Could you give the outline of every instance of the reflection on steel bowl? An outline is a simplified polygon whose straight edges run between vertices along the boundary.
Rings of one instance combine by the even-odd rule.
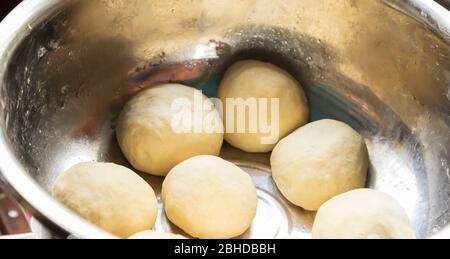
[[[331,118],[346,122],[362,134],[368,145],[371,161],[369,186],[392,195],[403,205],[412,221],[414,228],[419,238],[450,237],[450,13],[436,2],[424,0],[336,1],[332,0],[240,1],[155,1],[25,0],[0,25],[0,181],[10,189],[40,221],[60,235],[70,233],[80,237],[110,237],[109,235],[80,219],[50,197],[49,190],[59,173],[81,161],[110,161],[129,166],[118,148],[114,135],[115,119],[126,101],[140,90],[162,82],[180,82],[202,89],[209,95],[214,95],[219,80],[228,66],[238,60],[251,58],[271,62],[290,72],[304,87],[311,104],[312,119]],[[278,194],[271,181],[268,154],[253,155],[225,146],[220,156],[235,162],[252,175],[264,203],[252,228],[244,237],[273,238],[283,236],[309,237],[314,215],[292,206]],[[162,215],[157,223],[157,229],[178,232]],[[158,191],[161,179],[143,175]],[[266,217],[274,219],[271,225],[264,224]]]

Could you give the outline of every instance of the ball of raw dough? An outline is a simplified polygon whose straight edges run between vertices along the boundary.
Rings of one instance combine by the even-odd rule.
[[[238,62],[228,69],[219,87],[218,96],[221,100],[224,106],[225,140],[232,145],[247,152],[256,153],[263,153],[272,151],[278,141],[307,123],[309,118],[309,113],[308,102],[304,92],[299,82],[294,79],[290,74],[280,68],[268,63],[251,60]],[[236,98],[241,98],[251,104],[251,98],[256,98],[257,108],[252,110],[248,108],[246,112],[240,111],[230,103],[227,104],[227,100],[240,101]],[[238,131],[239,119],[238,115],[245,115],[245,131]],[[271,102],[272,98],[278,98],[279,102],[279,111],[277,114]],[[258,105],[263,100],[267,100],[267,113],[264,109],[265,105]],[[273,110],[278,118],[272,116]],[[270,125],[271,127],[262,127],[260,125]],[[271,135],[277,137],[271,139]]]
[[[162,196],[167,216],[169,220],[190,235],[197,238],[232,238],[241,235],[249,228],[256,213],[258,200],[256,189],[249,175],[237,166],[218,157],[210,156],[198,156],[181,163],[171,170],[163,183]]]
[[[54,185],[52,194],[58,200],[70,209],[88,221],[109,232],[123,238],[127,238],[131,235],[141,231],[153,228],[157,215],[157,202],[155,194],[153,190],[145,181],[132,171],[125,167],[110,163],[104,163],[88,162],[78,164],[61,174],[57,179]]]
[[[407,215],[405,211],[396,200],[388,195],[375,190],[365,189],[359,189],[342,194],[333,198],[324,204],[319,210],[316,217],[313,228],[313,238],[320,239],[414,239],[415,235],[412,229]]]
[[[145,90],[127,103],[119,118],[117,128],[117,139],[124,154],[130,163],[138,170],[155,175],[164,176],[177,164],[189,158],[199,155],[218,155],[223,142],[223,123],[220,116],[213,103],[198,90],[190,87],[176,84],[165,84]],[[183,106],[187,102],[187,106]]]
[[[129,237],[129,239],[147,239],[156,240],[161,239],[159,240],[167,239],[165,240],[172,239],[186,239],[186,237],[179,235],[175,234],[158,232],[149,230],[150,231],[145,231],[132,235],[134,236]]]
[[[299,129],[278,143],[271,156],[271,162],[274,180],[282,194],[291,202],[307,210],[316,211],[324,202],[337,195],[355,189],[364,188],[369,164],[368,152],[363,138],[354,130],[344,123],[332,120],[321,120],[307,125]]]

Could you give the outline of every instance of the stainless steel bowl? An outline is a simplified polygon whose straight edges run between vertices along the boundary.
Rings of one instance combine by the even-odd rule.
[[[369,186],[391,194],[404,206],[411,218],[418,237],[450,238],[450,12],[431,0],[288,0],[278,1],[264,0],[228,1],[86,0],[25,0],[0,25],[0,162],[1,180],[40,220],[60,233],[69,233],[82,237],[110,237],[105,233],[83,221],[52,199],[48,192],[58,174],[72,165],[82,161],[112,161],[127,165],[114,139],[114,121],[123,104],[140,89],[165,81],[182,82],[200,88],[212,96],[223,72],[233,61],[246,58],[266,60],[285,68],[303,84],[312,106],[312,119],[334,118],[347,122],[364,135],[370,151],[371,163]],[[250,231],[246,237],[275,237],[290,234],[307,238],[313,216],[283,201],[271,183],[267,155],[245,154],[225,145],[222,156],[235,162],[251,173],[259,188],[261,202],[265,202],[258,213],[276,217],[279,222],[266,231]],[[175,231],[161,214],[157,227]],[[162,179],[145,176],[156,190]]]

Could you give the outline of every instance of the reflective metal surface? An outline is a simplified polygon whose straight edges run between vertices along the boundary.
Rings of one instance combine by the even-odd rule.
[[[221,156],[236,164],[250,175],[257,189],[258,197],[258,204],[257,213],[249,230],[246,233],[236,238],[241,239],[264,239],[287,238],[309,238],[315,215],[315,212],[307,212],[284,199],[272,179],[270,167],[265,163],[251,159],[233,159],[244,154],[227,145],[223,149]],[[163,178],[142,174],[141,176],[154,188],[158,199],[159,208],[159,212],[155,226],[155,231],[174,233],[189,236],[169,221],[165,214],[163,204],[161,200],[161,189]]]
[[[290,0],[276,1],[264,0],[192,1],[120,0],[116,1],[100,0],[29,0],[24,2],[0,24],[0,169],[6,182],[42,220],[57,226],[62,230],[83,237],[106,237],[105,233],[85,223],[51,199],[47,192],[59,173],[76,163],[89,160],[111,161],[127,165],[114,139],[114,121],[123,104],[135,93],[160,82],[182,82],[202,89],[212,97],[225,69],[234,61],[246,58],[265,60],[285,68],[304,85],[312,107],[312,119],[333,118],[347,122],[364,135],[371,154],[371,168],[369,186],[390,193],[404,206],[411,218],[418,237],[450,237],[450,136],[450,13],[431,0]],[[251,171],[255,179],[267,173],[268,155],[246,154],[225,146],[221,155]],[[311,216],[299,209],[295,213],[294,235],[307,238]],[[260,198],[270,200],[263,188],[269,188],[262,180]],[[274,236],[284,235],[284,230]]]

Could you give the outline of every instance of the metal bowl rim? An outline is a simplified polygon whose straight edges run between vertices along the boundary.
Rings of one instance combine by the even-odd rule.
[[[26,171],[14,155],[7,143],[5,136],[4,129],[0,129],[0,178],[3,177],[7,186],[12,190],[14,194],[29,206],[38,212],[40,216],[55,224],[60,228],[78,237],[85,238],[114,238],[113,236],[94,226],[77,216],[53,199]],[[27,36],[35,25],[39,25],[42,21],[53,15],[64,6],[73,1],[69,0],[23,0],[0,24],[0,82],[3,82],[5,77],[9,58],[22,39]],[[404,2],[411,7],[432,18],[437,25],[436,29],[447,42],[450,42],[450,12],[440,5],[433,1],[415,0],[405,0]],[[438,239],[450,238],[450,225],[430,237]]]

